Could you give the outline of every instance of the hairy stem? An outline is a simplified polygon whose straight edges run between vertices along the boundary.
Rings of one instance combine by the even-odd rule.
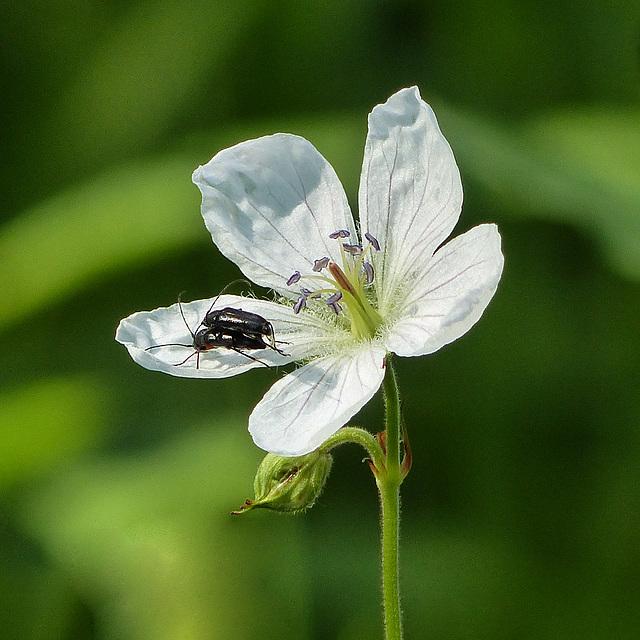
[[[386,640],[402,640],[402,625],[399,586],[399,535],[400,513],[400,487],[403,478],[400,462],[401,438],[401,416],[400,400],[396,377],[390,357],[387,357],[387,367],[383,385],[385,404],[386,437],[384,438],[386,458],[384,467],[375,473],[380,496],[381,512],[382,580],[385,634]]]

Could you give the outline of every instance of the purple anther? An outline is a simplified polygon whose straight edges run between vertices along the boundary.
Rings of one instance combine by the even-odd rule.
[[[301,279],[301,275],[299,271],[295,271],[289,278],[286,283],[287,286],[290,286],[296,283]]]
[[[350,232],[349,231],[345,229],[341,229],[329,234],[329,238],[334,239],[341,238],[345,238],[350,236]]]
[[[380,251],[380,245],[377,239],[372,235],[368,232],[366,234],[365,232],[365,237],[370,243],[376,251]]]
[[[305,287],[301,287],[300,289],[300,293],[307,298],[311,298],[312,299],[321,297],[321,293],[317,293]]]
[[[370,263],[365,261],[362,265],[365,272],[366,284],[371,284],[374,280],[374,271],[373,267]]]
[[[327,305],[333,310],[333,312],[337,315],[342,311],[342,307],[339,303],[335,302],[337,303]]]
[[[342,297],[342,293],[341,291],[337,291],[329,297],[326,302],[328,306],[332,306],[338,302]]]
[[[343,243],[343,247],[346,252],[350,254],[355,256],[360,254],[361,252],[362,254],[362,249],[359,245]]]
[[[315,272],[320,272],[322,269],[327,267],[330,261],[329,257],[324,257],[322,258],[314,261],[314,265],[312,269]]]
[[[293,310],[295,314],[298,314],[301,310],[305,308],[307,299],[305,296],[301,296],[294,305]]]

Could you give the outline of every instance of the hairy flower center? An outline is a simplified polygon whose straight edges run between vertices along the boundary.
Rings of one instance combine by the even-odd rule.
[[[342,267],[326,257],[315,260],[312,270],[319,275],[302,276],[298,270],[287,280],[287,286],[292,286],[301,280],[320,281],[325,285],[318,289],[300,288],[300,296],[294,306],[294,313],[300,313],[310,302],[324,304],[338,315],[346,311],[351,323],[351,330],[355,337],[360,339],[373,337],[382,322],[381,316],[368,300],[367,293],[374,279],[374,270],[372,264],[364,259],[371,250],[380,250],[380,244],[369,232],[364,235],[368,243],[365,247],[342,241],[350,236],[350,231],[342,229],[330,234],[331,239],[339,241],[342,260]]]

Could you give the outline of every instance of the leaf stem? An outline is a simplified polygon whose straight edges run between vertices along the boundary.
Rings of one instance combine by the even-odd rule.
[[[353,443],[358,444],[364,448],[367,452],[373,468],[379,468],[384,466],[385,462],[385,458],[383,450],[375,436],[368,431],[359,427],[345,426],[331,436],[320,446],[319,451],[328,452],[337,446],[347,443]]]

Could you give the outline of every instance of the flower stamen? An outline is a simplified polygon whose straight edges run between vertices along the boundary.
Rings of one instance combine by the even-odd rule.
[[[322,294],[331,290],[323,290],[313,291],[307,288],[301,286],[300,293],[308,298],[314,299],[316,298],[320,298]]]
[[[367,231],[364,235],[364,236],[369,242],[372,247],[377,251],[381,250],[380,249],[380,245],[378,241],[373,235],[368,232]]]
[[[326,256],[313,261],[312,271],[318,275],[303,275],[297,270],[287,279],[287,287],[296,284],[303,278],[321,280],[329,285],[315,290],[305,287],[300,288],[300,296],[294,304],[293,311],[297,314],[307,307],[308,301],[328,294],[325,303],[337,316],[343,311],[342,301],[346,306],[351,323],[352,332],[358,339],[374,337],[382,321],[381,316],[369,301],[365,289],[374,281],[374,269],[372,264],[364,259],[370,249],[379,250],[380,245],[376,238],[369,233],[365,234],[368,244],[364,247],[357,243],[341,242],[352,235],[345,229],[340,229],[328,235],[332,239],[340,241],[339,247],[342,260],[342,267]],[[330,276],[320,275],[324,269],[328,270]]]
[[[342,299],[343,295],[341,291],[337,291],[327,299],[326,303],[334,312],[337,316],[341,312],[342,306],[338,302]]]
[[[300,311],[306,307],[307,297],[303,295],[299,297],[293,308],[294,313],[296,314],[300,313]]]
[[[311,269],[315,272],[320,272],[322,269],[327,267],[330,261],[329,257],[324,257],[322,258],[314,261],[314,265]]]
[[[352,244],[347,244],[345,243],[341,246],[343,246],[344,251],[354,256],[359,255],[363,252],[363,248],[358,245]]]
[[[362,266],[364,271],[364,283],[369,285],[373,283],[374,277],[374,270],[372,264],[363,260]]]

